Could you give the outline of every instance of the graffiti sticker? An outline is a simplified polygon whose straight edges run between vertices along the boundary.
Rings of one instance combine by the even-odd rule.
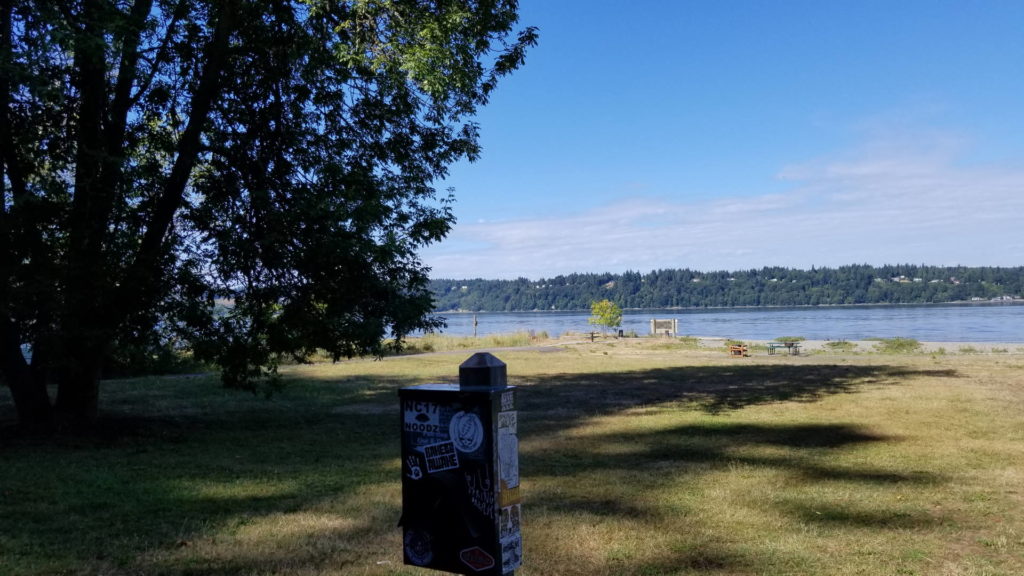
[[[509,573],[513,571],[522,564],[522,540],[521,535],[518,534],[501,540],[502,573]]]
[[[467,493],[473,505],[483,514],[489,518],[493,518],[495,513],[495,492],[492,479],[486,468],[476,469],[473,473],[465,473]]]
[[[521,505],[517,504],[512,506],[501,508],[499,520],[500,538],[503,540],[520,534],[521,520]]]
[[[517,434],[517,411],[505,411],[498,413],[498,426],[499,430],[504,430],[512,434]]]
[[[521,506],[517,504],[509,507],[502,508],[499,517],[499,539],[501,547],[502,571],[509,573],[522,564]]]
[[[433,402],[415,401],[408,400],[403,403],[403,432],[416,434],[417,443],[432,442],[438,442],[449,439],[446,417],[450,414],[450,408]]]
[[[459,462],[454,443],[450,442],[444,442],[436,444],[430,445],[423,447],[426,464],[427,472],[431,473],[458,468]]]
[[[462,562],[474,570],[479,572],[491,568],[495,565],[495,561],[493,557],[484,550],[478,546],[464,550],[460,552],[460,558]]]
[[[510,390],[503,393],[501,397],[501,411],[513,410],[515,402],[514,401],[514,390]]]
[[[421,566],[429,564],[433,559],[432,540],[429,533],[419,530],[408,530],[404,536],[404,549],[406,556],[410,563]]]
[[[503,489],[517,487],[519,483],[518,443],[517,430],[517,413],[513,411],[498,413],[498,420],[499,424],[497,444],[498,450],[499,472]]]
[[[420,466],[418,458],[415,456],[409,456],[406,462],[408,466],[409,472],[407,473],[408,477],[414,480],[418,480],[422,478],[423,474]]]
[[[460,452],[469,453],[476,451],[483,442],[484,433],[484,429],[480,419],[475,413],[461,411],[452,416],[449,427],[449,434],[456,447]]]

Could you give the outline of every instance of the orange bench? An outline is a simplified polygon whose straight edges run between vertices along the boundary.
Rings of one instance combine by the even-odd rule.
[[[748,355],[748,349],[746,345],[729,345],[729,355],[742,357]]]

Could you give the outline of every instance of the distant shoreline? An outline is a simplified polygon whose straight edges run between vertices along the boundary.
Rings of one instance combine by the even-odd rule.
[[[737,306],[670,307],[641,308],[622,308],[623,312],[667,311],[740,310],[827,308],[909,307],[956,306],[1013,306],[1024,305],[1024,299],[1007,300],[954,301],[946,302],[910,303],[866,303],[844,304],[824,304]],[[525,313],[589,313],[589,309],[533,309],[529,310],[439,310],[430,314],[502,314]]]

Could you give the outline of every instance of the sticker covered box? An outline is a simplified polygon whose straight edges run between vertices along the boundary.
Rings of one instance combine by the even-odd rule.
[[[511,573],[520,565],[522,549],[520,515],[516,387],[471,388],[442,384],[430,384],[404,388],[399,391],[402,415],[402,434],[403,506],[401,523],[403,530],[404,558],[406,564],[463,574],[498,575]]]

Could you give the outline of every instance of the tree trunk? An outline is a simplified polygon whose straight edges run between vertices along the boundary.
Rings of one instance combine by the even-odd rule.
[[[58,391],[55,409],[58,429],[72,431],[87,431],[96,424],[98,410],[99,378],[89,378],[87,374],[76,374],[73,380],[61,382],[58,386]]]
[[[4,371],[17,413],[19,426],[26,432],[33,434],[42,434],[51,432],[54,428],[54,418],[47,389],[44,382],[38,382],[33,379],[30,371],[26,369],[18,371],[15,375],[9,375],[8,370]]]
[[[31,370],[21,351],[21,346],[11,324],[4,323],[0,340],[0,372],[9,387],[18,417],[19,425],[28,433],[43,433],[52,431],[54,423],[52,410],[45,381],[38,372]]]
[[[54,407],[57,427],[61,430],[76,432],[87,431],[96,423],[98,410],[99,386],[104,351],[109,340],[101,333],[95,330],[67,328],[62,336],[65,341],[62,349],[64,356],[57,363],[57,395]]]

